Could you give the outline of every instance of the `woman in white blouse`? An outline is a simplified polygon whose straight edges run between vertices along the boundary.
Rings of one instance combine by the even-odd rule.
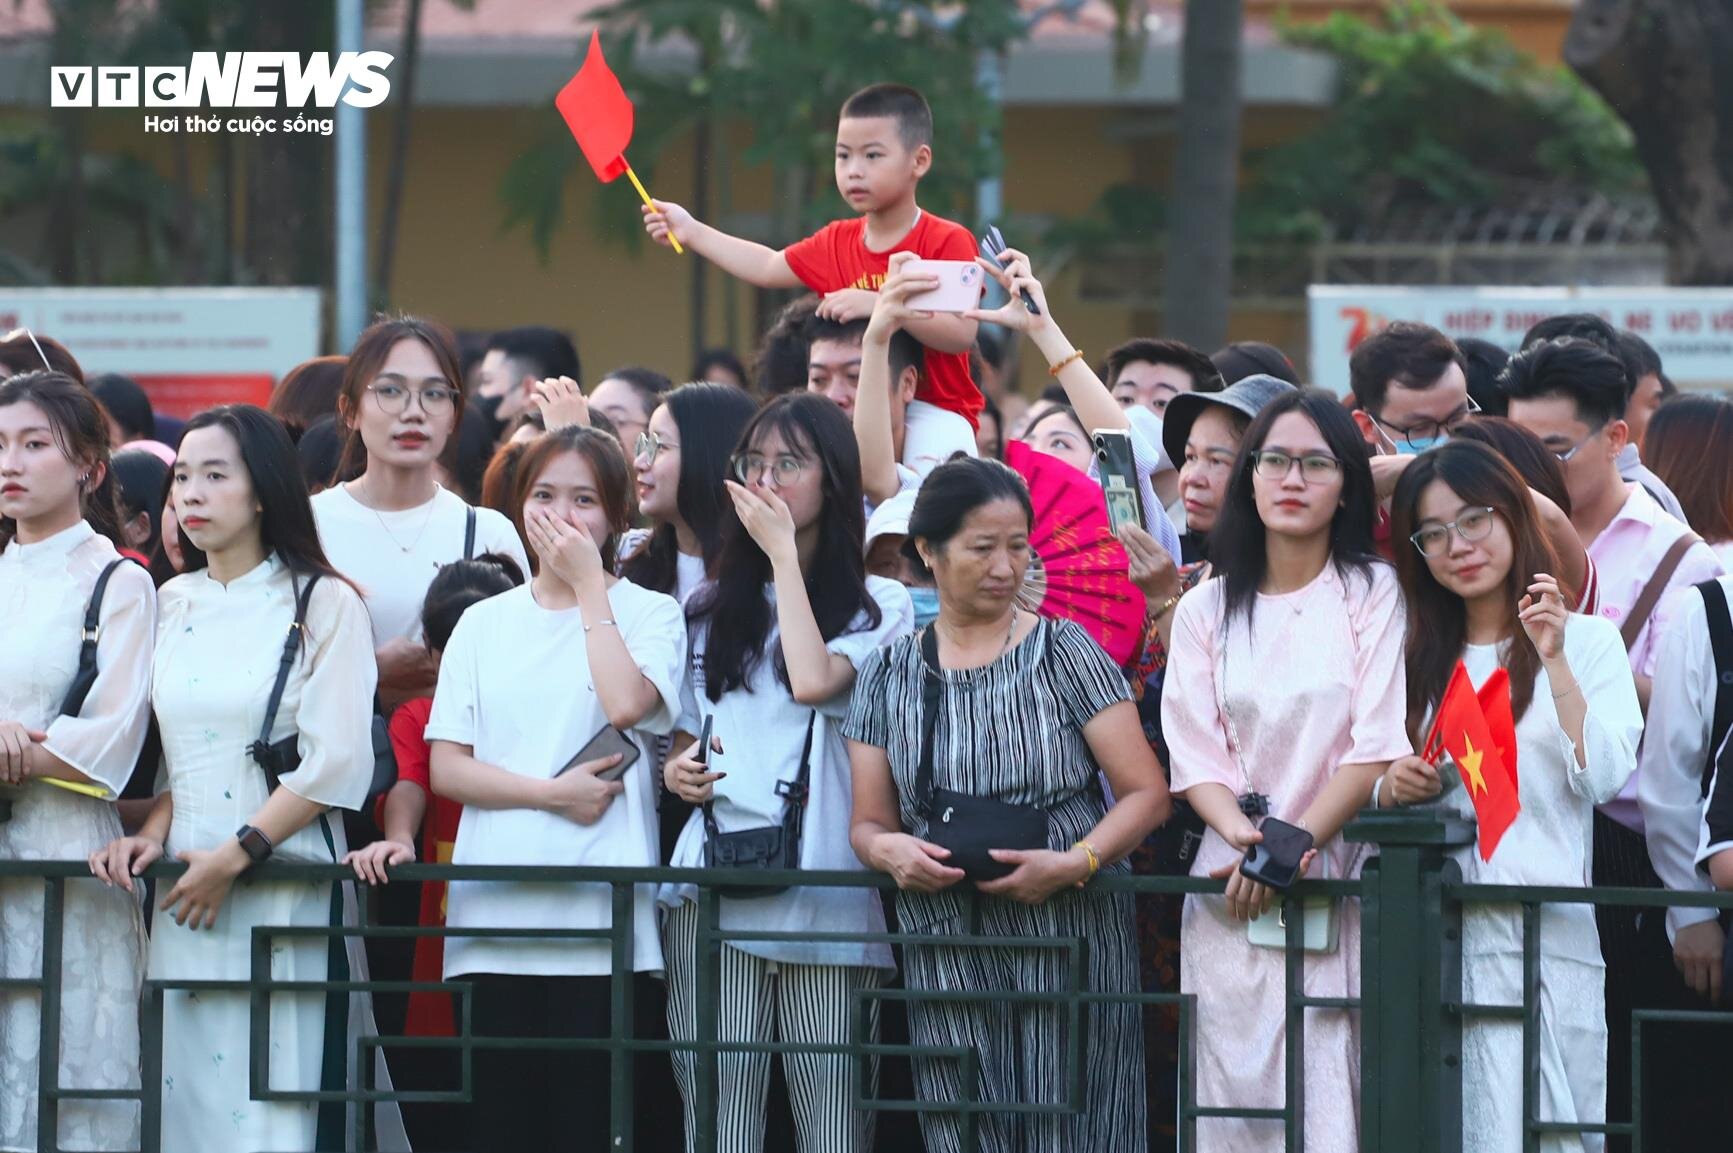
[[[533,582],[474,605],[464,613],[444,650],[428,728],[433,790],[464,805],[453,854],[453,864],[649,867],[658,864],[654,777],[643,754],[674,724],[686,649],[683,617],[676,601],[612,575],[617,538],[631,521],[631,475],[615,438],[589,428],[567,428],[534,441],[521,462],[517,504],[537,560]],[[479,1153],[610,1149],[607,1053],[538,1050],[530,1038],[606,1037],[610,1030],[613,948],[607,939],[535,939],[456,936],[445,944],[444,976],[471,986],[472,1028],[477,1036],[526,1038],[509,1049],[490,1050],[475,1062],[471,1145]],[[446,917],[450,928],[607,930],[613,924],[613,894],[608,886],[452,881]],[[637,892],[630,930],[632,971],[646,976],[663,968],[652,888]],[[576,758],[598,735],[634,750],[624,770],[622,753]]]
[[[510,556],[528,571],[523,543],[507,518],[492,509],[474,508],[438,482],[438,469],[463,415],[464,393],[455,342],[448,330],[437,322],[406,316],[378,321],[361,334],[347,359],[339,399],[339,419],[348,432],[339,476],[364,466],[356,479],[327,488],[311,500],[322,546],[334,567],[357,585],[367,602],[378,660],[380,692],[387,706],[431,691],[436,675],[420,635],[420,612],[428,586],[440,565],[491,551]],[[475,538],[465,549],[472,514]]]
[[[95,874],[130,891],[136,873],[163,854],[189,865],[160,901],[149,957],[152,979],[251,981],[253,927],[340,925],[342,895],[328,882],[248,881],[243,874],[266,858],[335,864],[345,851],[342,826],[328,810],[359,807],[371,782],[370,706],[376,677],[367,614],[357,591],[332,569],[321,549],[291,441],[276,420],[253,406],[224,406],[196,416],[186,427],[173,474],[172,495],[184,544],[186,572],[163,586],[153,685],[168,785],[137,835],[118,840],[91,857]],[[165,993],[161,1092],[163,1149],[305,1150],[345,1148],[345,1108],[295,1100],[254,1100],[250,1091],[250,1012],[247,992],[170,990]],[[326,1061],[327,999],[318,992],[274,995],[269,1012],[270,1088],[304,1092],[344,1087],[348,1074],[341,1056]],[[348,980],[343,944],[316,937],[277,936],[269,942],[270,976],[282,981]],[[272,783],[250,752],[260,732],[300,600],[306,601],[304,625],[268,741],[291,741],[300,762]]]
[[[1514,759],[1521,809],[1486,861],[1472,845],[1453,853],[1466,881],[1480,884],[1580,886],[1589,885],[1594,806],[1616,796],[1634,769],[1643,718],[1618,628],[1599,618],[1568,613],[1555,578],[1556,562],[1525,484],[1510,464],[1485,445],[1455,440],[1416,459],[1397,484],[1392,511],[1399,577],[1408,602],[1407,689],[1411,733],[1419,745],[1459,660],[1478,690],[1500,668],[1508,670],[1515,737]],[[1607,1035],[1604,1017],[1604,967],[1593,909],[1587,905],[1543,905],[1538,982],[1524,990],[1522,912],[1514,905],[1467,905],[1463,919],[1463,1001],[1483,1005],[1521,1005],[1526,994],[1538,1006],[1538,1119],[1569,1124],[1600,1123],[1605,1117]],[[1463,1131],[1477,1134],[1478,1147],[1494,1153],[1524,1149],[1523,1023],[1470,1017],[1463,1028]],[[1437,768],[1416,756],[1397,759],[1373,791],[1381,808],[1429,801],[1444,788]],[[1541,1148],[1554,1151],[1602,1148],[1600,1136],[1560,1133],[1543,1136]],[[1442,804],[1472,820],[1472,802],[1454,774]]]
[[[0,828],[0,859],[57,859],[87,854],[121,834],[114,803],[128,781],[145,739],[156,599],[148,573],[117,555],[118,516],[104,415],[90,393],[64,374],[37,371],[0,383],[0,637],[0,804],[11,808]],[[59,936],[61,1005],[59,1068],[46,1074],[62,1088],[113,1090],[139,1088],[138,998],[144,933],[136,901],[86,880],[66,883]],[[41,1002],[33,990],[0,991],[0,1150],[36,1150]],[[0,881],[0,979],[38,978],[45,944],[43,884],[38,880]],[[139,1108],[130,1101],[62,1100],[53,1148],[131,1150],[139,1144]],[[87,606],[98,580],[112,566],[98,617],[95,679],[79,708],[66,710],[79,662]]]
[[[664,770],[666,785],[693,805],[706,805],[722,834],[783,824],[784,799],[778,783],[798,780],[804,754],[810,775],[797,861],[802,869],[863,870],[850,846],[851,778],[841,723],[859,667],[876,648],[913,630],[908,592],[893,581],[864,575],[864,517],[859,456],[851,425],[832,401],[810,392],[783,397],[762,409],[743,433],[727,488],[732,504],[715,579],[695,594],[688,608],[692,650],[676,752]],[[869,1036],[850,1037],[855,993],[877,987],[892,962],[888,945],[852,942],[735,941],[721,948],[720,1041],[831,1044],[874,1040],[876,1015],[868,1001]],[[871,1147],[871,1113],[851,1108],[857,1072],[850,1057],[793,1053],[783,1058],[801,1153],[850,1153]],[[792,889],[776,895],[722,900],[723,930],[882,934],[885,921],[877,893],[866,889]],[[723,1052],[715,1123],[724,1153],[761,1149],[770,1067],[768,1053]],[[690,886],[667,886],[661,900],[672,908],[666,925],[670,1032],[677,1041],[697,1038],[698,898]],[[706,812],[694,812],[676,846],[672,865],[693,868],[705,863]],[[695,1141],[695,1055],[677,1052],[673,1058],[685,1105],[688,1149]],[[714,718],[711,764],[698,764],[693,747],[706,715]]]

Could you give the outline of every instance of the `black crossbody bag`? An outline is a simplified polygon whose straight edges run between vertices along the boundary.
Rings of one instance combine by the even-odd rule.
[[[93,588],[86,610],[81,633],[81,647],[74,676],[59,711],[60,716],[78,716],[98,676],[97,651],[100,634],[100,614],[107,586],[114,572],[127,561],[125,557],[110,562],[101,572]]]
[[[713,802],[706,802],[701,810],[706,832],[703,858],[705,867],[745,870],[794,870],[800,867],[804,812],[809,795],[810,764],[817,714],[815,709],[809,718],[798,773],[794,779],[778,781],[774,792],[783,800],[782,820],[778,824],[725,833],[721,831],[713,815]],[[744,888],[728,888],[724,894],[733,897],[756,897],[776,895],[789,887],[767,885]]]
[[[270,737],[294,662],[301,649],[306,617],[313,589],[319,578],[315,574],[296,597],[295,615],[284,643],[279,665],[258,738],[249,747],[249,754],[265,773],[269,791],[274,792],[279,785],[281,776],[291,773],[299,766],[301,758],[298,745],[298,732],[273,743]]]
[[[932,787],[936,726],[943,699],[936,630],[930,624],[923,632],[921,643],[923,670],[923,737],[917,777],[917,797],[928,824],[926,839],[950,851],[946,864],[961,869],[971,881],[992,880],[1008,875],[1016,867],[997,861],[988,854],[990,849],[1038,850],[1048,848],[1048,815],[1045,809],[1029,805],[1019,805]]]

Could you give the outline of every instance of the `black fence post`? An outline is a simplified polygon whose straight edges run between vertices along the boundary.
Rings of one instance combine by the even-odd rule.
[[[1460,819],[1420,809],[1365,812],[1343,832],[1347,840],[1375,845],[1379,852],[1363,869],[1361,955],[1362,1020],[1361,1145],[1364,1150],[1461,1153],[1460,912],[1444,900],[1443,885],[1457,870],[1445,857],[1450,849],[1473,842],[1473,827]]]

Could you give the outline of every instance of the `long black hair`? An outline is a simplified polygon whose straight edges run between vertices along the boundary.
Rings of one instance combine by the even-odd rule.
[[[148,558],[156,550],[161,534],[161,516],[164,487],[171,470],[161,459],[149,452],[135,449],[118,453],[111,458],[111,470],[115,476],[124,522],[129,523],[141,513],[147,515],[148,537],[135,550]]]
[[[774,429],[791,452],[820,468],[823,504],[818,523],[818,542],[805,575],[805,585],[821,635],[827,642],[842,633],[863,613],[870,629],[882,620],[877,603],[867,591],[864,557],[865,519],[859,455],[850,422],[830,400],[814,393],[782,395],[759,411],[742,434],[736,448],[743,453]],[[771,562],[746,531],[728,501],[724,506],[721,552],[714,582],[695,594],[687,612],[690,620],[708,622],[709,629],[704,661],[706,692],[713,703],[726,692],[744,687],[764,656],[773,620],[766,589],[772,577]],[[779,645],[775,655],[776,675],[786,687],[790,681]]]
[[[0,382],[0,408],[26,402],[36,405],[48,419],[51,436],[65,458],[88,469],[93,483],[80,485],[81,515],[97,533],[108,538],[117,548],[125,547],[117,490],[110,459],[111,448],[107,420],[94,395],[79,381],[64,372],[41,370],[14,375]],[[9,518],[0,518],[0,548],[11,541],[17,531],[17,524]]]
[[[228,432],[239,446],[242,466],[246,468],[260,509],[260,539],[266,553],[274,552],[288,569],[299,576],[326,576],[349,583],[329,562],[321,544],[294,444],[284,426],[260,407],[244,404],[223,405],[199,413],[188,422],[182,437],[204,428],[220,428]],[[181,533],[185,573],[207,568],[208,557]]]
[[[1377,499],[1365,443],[1353,420],[1334,395],[1313,387],[1282,393],[1264,407],[1245,432],[1216,526],[1210,534],[1210,555],[1217,572],[1222,573],[1227,620],[1243,614],[1249,625],[1267,566],[1267,530],[1257,510],[1253,483],[1254,463],[1278,418],[1295,411],[1315,424],[1331,452],[1340,463],[1343,482],[1341,502],[1330,524],[1330,561],[1342,575],[1355,570],[1368,575],[1373,564],[1381,563],[1374,544],[1373,531]]]
[[[707,574],[712,573],[721,552],[724,511],[731,503],[723,486],[731,453],[757,410],[757,403],[742,388],[698,380],[667,393],[662,400],[679,431],[680,467],[676,502],[680,517],[697,538]],[[646,544],[623,563],[620,575],[646,589],[672,595],[678,584],[678,553],[676,529],[672,522],[656,526]]]

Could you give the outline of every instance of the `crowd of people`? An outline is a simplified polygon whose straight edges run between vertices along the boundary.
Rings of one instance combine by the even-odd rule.
[[[551,328],[518,327],[463,346],[435,320],[382,317],[346,353],[297,365],[264,408],[229,404],[171,422],[125,377],[89,378],[52,334],[14,332],[0,347],[0,860],[89,859],[51,911],[40,880],[0,881],[0,979],[19,983],[60,965],[57,1002],[20,983],[0,989],[0,1151],[38,1147],[40,1087],[138,1091],[142,979],[181,983],[162,999],[162,1149],[344,1149],[360,1106],[259,1093],[388,1086],[422,1095],[371,1117],[381,1149],[609,1149],[609,1068],[635,1059],[641,1147],[822,1151],[979,1146],[995,1153],[1173,1148],[1182,1043],[1204,1109],[1280,1109],[1285,1103],[1289,971],[1271,889],[1245,865],[1272,817],[1309,833],[1308,877],[1355,878],[1367,855],[1339,834],[1362,809],[1422,806],[1474,820],[1470,788],[1424,740],[1459,663],[1475,686],[1508,677],[1521,810],[1493,854],[1452,853],[1470,883],[1733,889],[1733,761],[1717,774],[1733,721],[1733,401],[1676,391],[1643,339],[1586,313],[1544,320],[1512,355],[1397,322],[1353,351],[1349,398],[1307,387],[1280,349],[1246,342],[1207,355],[1173,339],[1132,339],[1095,366],[1064,334],[1026,255],[978,259],[1005,304],[937,314],[911,304],[938,283],[914,258],[977,259],[969,232],[918,209],[914,192],[932,161],[930,112],[914,90],[884,84],[853,96],[838,121],[837,187],[858,214],[778,253],[656,202],[645,225],[755,285],[811,290],[782,311],[750,363],[709,352],[678,386],[654,368],[625,365],[586,387],[573,340]],[[1668,1150],[1717,1149],[1727,1130],[1728,1047],[1700,1024],[1654,1022],[1632,1068],[1632,1012],[1721,1005],[1727,932],[1711,908],[1546,907],[1529,986],[1519,906],[1469,905],[1461,936],[1463,1003],[1537,1006],[1532,1070],[1522,1020],[1472,1015],[1463,1026],[1463,1125],[1479,1150],[1525,1148],[1524,1081],[1535,1076],[1537,1119],[1567,1127],[1628,1119],[1640,1084],[1646,1137]],[[1048,595],[1035,487],[1064,484],[1105,508],[1103,433],[1129,442],[1139,516],[1116,522],[1109,550],[1141,624],[1124,646]],[[872,871],[897,889],[763,886],[729,890],[711,927],[696,887],[466,880],[415,886],[393,875],[411,863]],[[1350,1009],[1304,1014],[1304,1141],[1313,1150],[1359,1149],[1359,1018]],[[1361,921],[1355,900],[1311,898],[1300,975],[1310,998],[1358,997]],[[703,1043],[706,996],[722,1042],[713,1094],[700,1094],[698,1049],[627,1055],[546,1043],[610,1037],[621,964],[631,969],[634,1037]],[[116,1095],[57,1100],[60,1148],[138,1148],[141,1108]],[[246,981],[340,982],[368,977],[459,988],[399,994],[270,993],[266,1046]],[[1213,876],[1224,894],[1132,898],[1089,886],[1099,872]],[[1196,1122],[1200,1150],[1281,1149],[1280,1121],[1207,1115]],[[477,1036],[468,1103],[425,1099],[463,1076],[453,1045],[357,1051],[356,1035],[448,1037]],[[926,1104],[980,1100],[985,1112],[920,1111],[918,1136],[856,1103],[897,1086]],[[251,877],[266,859],[348,864],[356,884]],[[1026,406],[1007,385],[1022,340],[1054,384]],[[1179,991],[1196,998],[1187,1039],[1174,1013],[1101,997]],[[358,884],[380,923],[438,933],[358,938]],[[884,1061],[845,1047],[901,1038],[937,1054]],[[58,1004],[54,1069],[39,1068],[44,1004]],[[1540,1147],[1599,1150],[1602,1137],[1558,1129]],[[142,873],[159,858],[187,865],[153,890]],[[728,933],[713,987],[701,939]],[[1056,998],[1090,993],[1076,1018]]]

